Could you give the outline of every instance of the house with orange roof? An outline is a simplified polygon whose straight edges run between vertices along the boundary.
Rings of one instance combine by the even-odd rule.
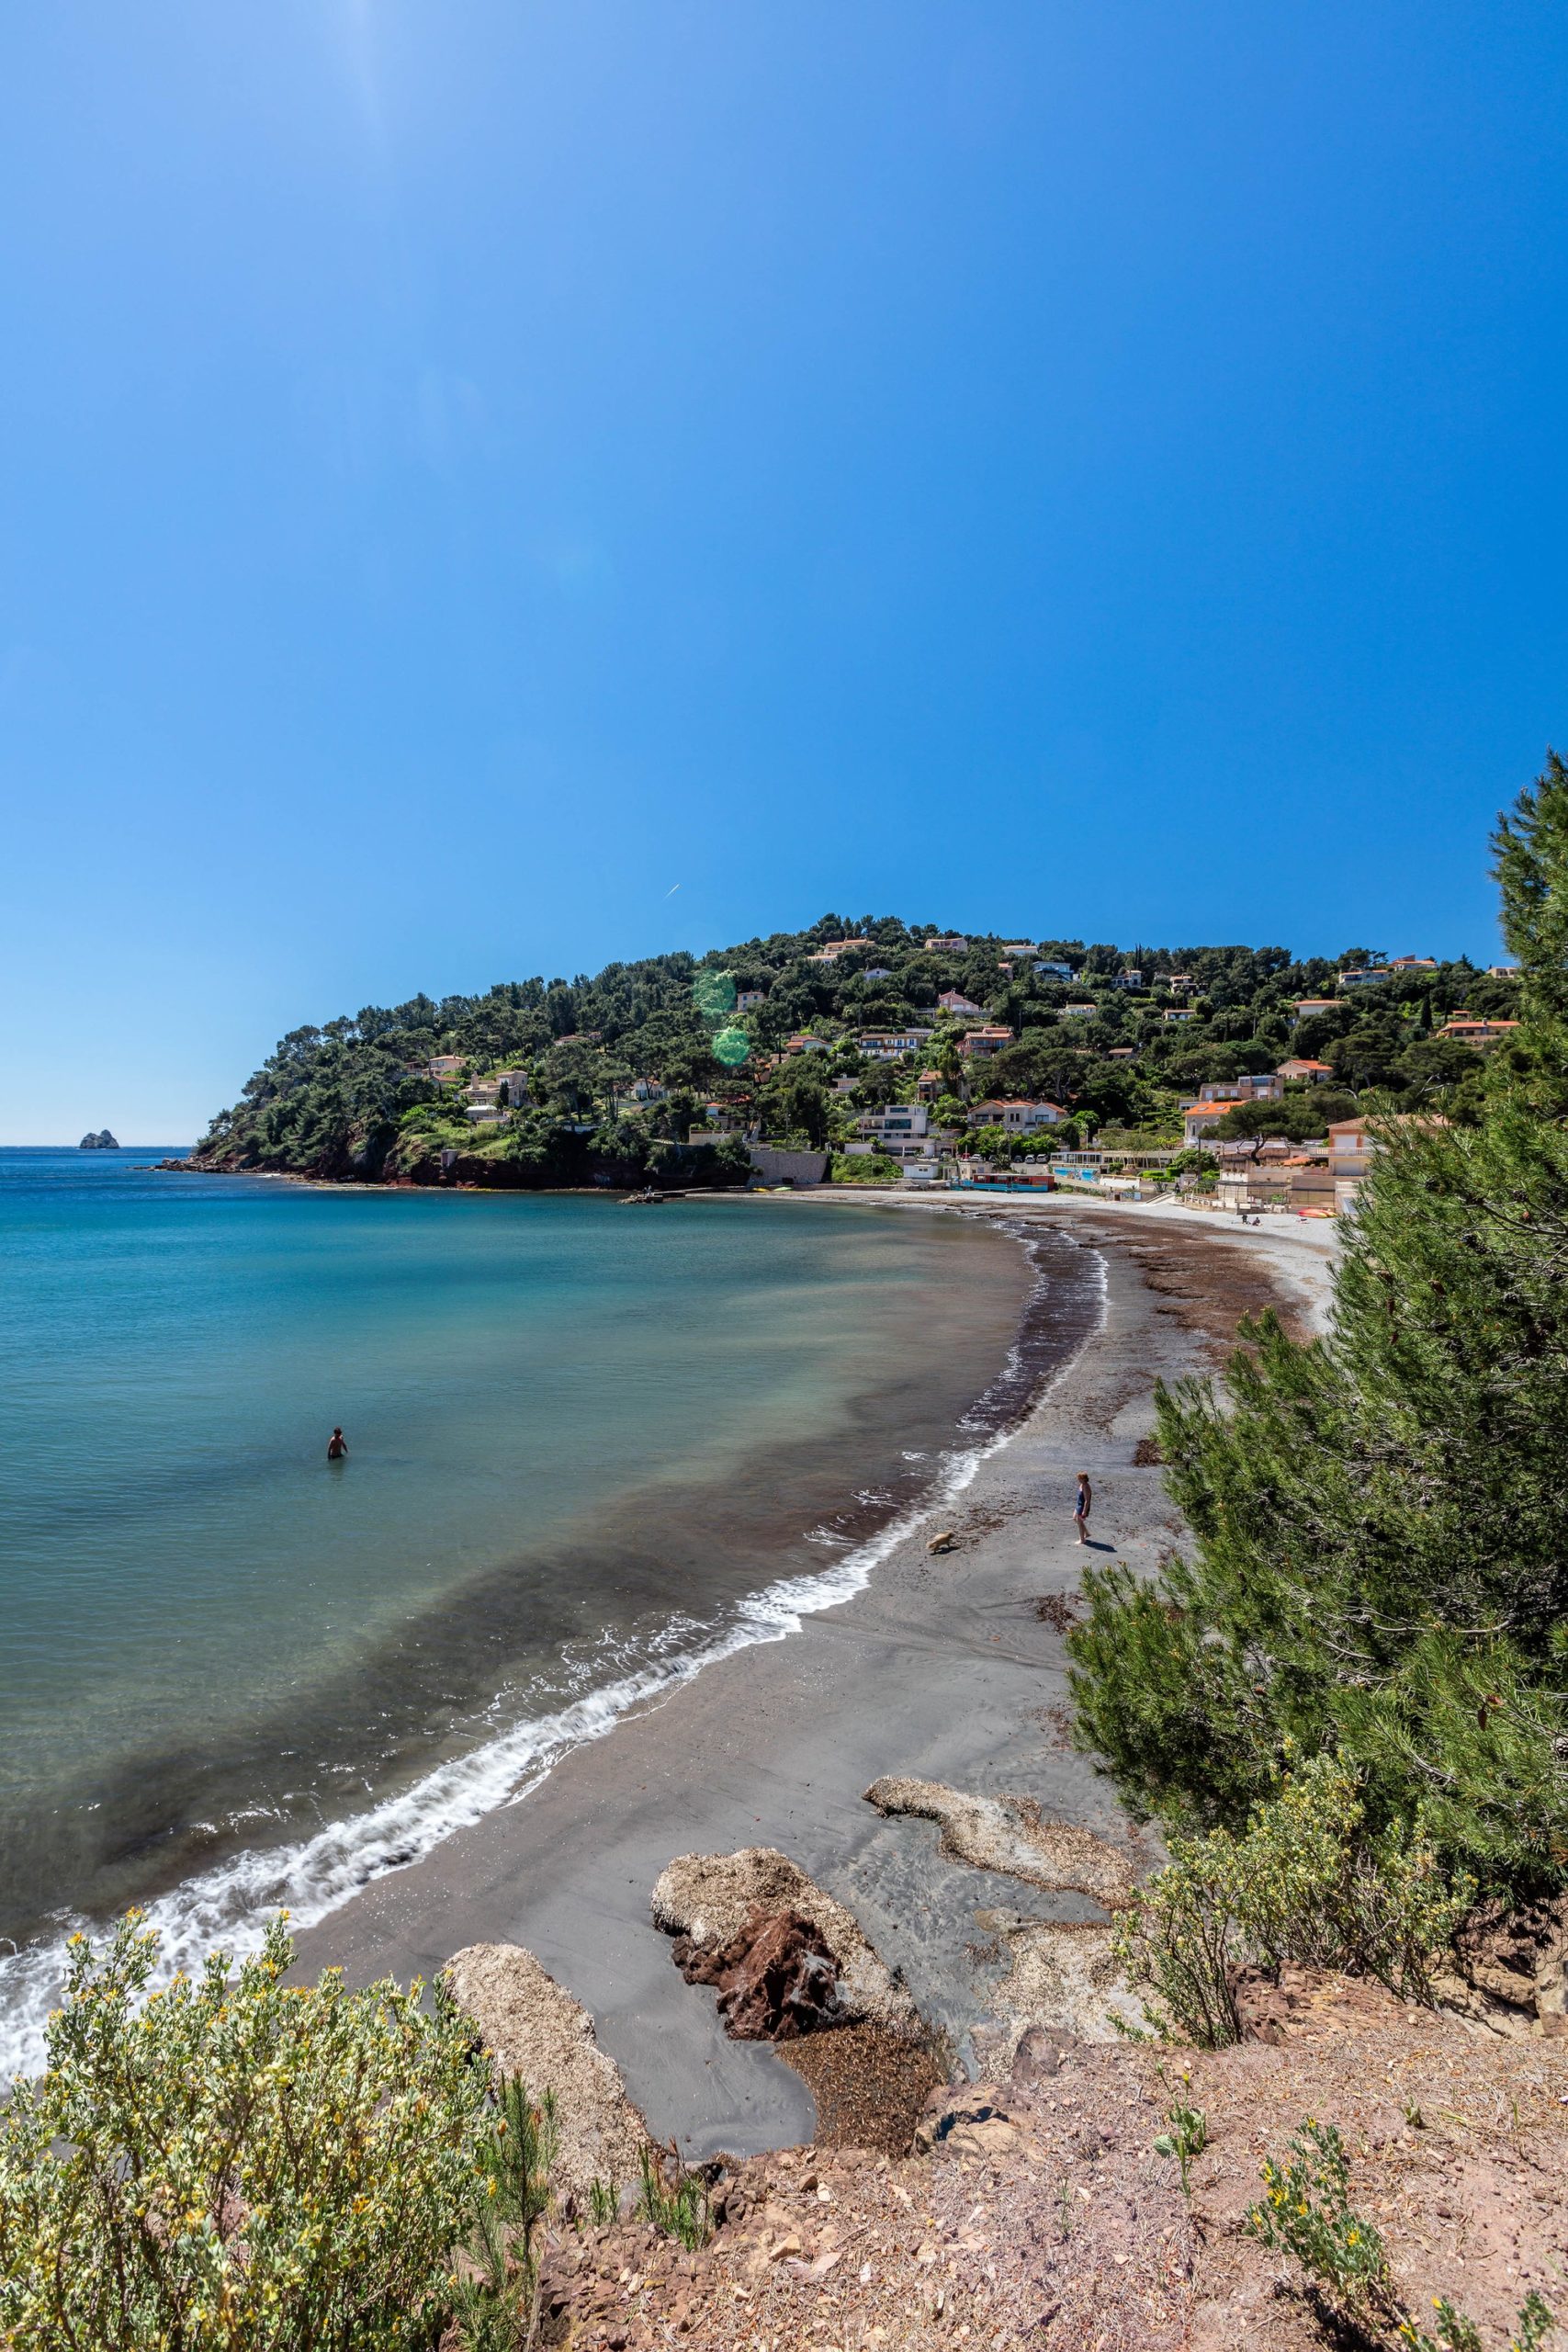
[[[824,942],[818,949],[807,956],[805,960],[812,962],[832,963],[848,951],[870,948],[874,943],[865,938],[842,938]]]
[[[1242,1098],[1237,1096],[1227,1099],[1201,1101],[1183,1106],[1183,1144],[1188,1147],[1201,1147],[1209,1134],[1227,1114],[1246,1106]]]
[[[1480,1047],[1495,1043],[1521,1024],[1516,1020],[1493,1020],[1479,1018],[1463,1010],[1452,1013],[1436,1035]]]
[[[1278,1067],[1276,1074],[1282,1081],[1301,1081],[1318,1083],[1332,1076],[1332,1065],[1322,1061],[1295,1056]]]
[[[960,1042],[959,1050],[965,1057],[987,1057],[1014,1043],[1010,1028],[997,1024],[987,1025],[965,1032]]]

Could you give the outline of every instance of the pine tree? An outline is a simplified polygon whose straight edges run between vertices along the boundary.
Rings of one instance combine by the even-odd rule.
[[[1224,1403],[1201,1381],[1161,1391],[1157,1412],[1169,1487],[1196,1539],[1192,1557],[1169,1560],[1152,1587],[1118,1566],[1088,1576],[1089,1619],[1072,1641],[1081,1741],[1101,1754],[1136,1808],[1173,1822],[1235,1822],[1270,1783],[1289,1736],[1313,1753],[1335,1747],[1364,1771],[1372,1818],[1409,1818],[1419,1801],[1443,1847],[1489,1883],[1539,1888],[1568,1878],[1568,768],[1555,754],[1494,837],[1505,935],[1520,964],[1520,1024],[1513,1042],[1492,1049],[1478,1123],[1388,1119],[1341,1256],[1328,1335],[1303,1345],[1264,1316],[1229,1365]]]

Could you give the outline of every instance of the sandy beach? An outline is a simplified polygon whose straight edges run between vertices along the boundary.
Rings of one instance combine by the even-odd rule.
[[[649,1915],[653,1881],[674,1855],[777,1846],[852,1909],[961,2060],[1002,1966],[991,1931],[998,1917],[1092,1917],[1092,1905],[942,1858],[931,1823],[879,1816],[863,1794],[879,1775],[909,1775],[976,1792],[1030,1796],[1051,1819],[1124,1833],[1111,1789],[1066,1742],[1064,1640],[1037,1604],[1074,1593],[1083,1561],[1070,1512],[1076,1471],[1095,1480],[1094,1553],[1150,1569],[1180,1530],[1156,1468],[1134,1459],[1153,1424],[1152,1383],[1217,1363],[1241,1316],[1272,1303],[1302,1328],[1316,1318],[1327,1295],[1330,1234],[1260,1228],[1055,1199],[1029,1204],[996,1195],[962,1212],[998,1217],[1016,1230],[1043,1219],[1098,1253],[1105,1272],[1100,1325],[1013,1435],[991,1453],[942,1525],[957,1532],[953,1550],[932,1556],[930,1521],[897,1545],[856,1600],[806,1621],[798,1634],[720,1662],[661,1703],[568,1757],[527,1796],[454,1837],[421,1863],[383,1878],[299,1940],[305,1968],[341,1962],[353,1981],[431,1974],[457,1948],[493,1939],[525,1944],[588,2009],[656,2134],[678,2137],[688,2154],[764,2150],[811,2137],[814,2102],[801,2079],[766,2046],[727,2041],[710,1997],[684,1984]],[[801,1199],[802,1215],[864,1214],[875,1204],[835,1194]]]

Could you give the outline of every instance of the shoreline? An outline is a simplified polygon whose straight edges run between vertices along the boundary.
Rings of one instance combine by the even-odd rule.
[[[863,1798],[871,1781],[894,1774],[1033,1800],[1050,1816],[1124,1841],[1128,1829],[1109,1783],[1066,1744],[1064,1620],[1080,1565],[1069,1528],[1073,1472],[1086,1466],[1096,1482],[1095,1555],[1150,1571],[1180,1528],[1155,1469],[1135,1459],[1153,1425],[1153,1381],[1216,1367],[1241,1316],[1274,1303],[1301,1329],[1322,1323],[1330,1253],[1258,1249],[1262,1229],[1161,1231],[1098,1203],[1057,1208],[1001,1196],[962,1205],[1018,1230],[1046,1221],[1098,1254],[1103,1268],[1103,1316],[1021,1422],[985,1449],[954,1491],[955,1550],[932,1556],[925,1546],[929,1511],[896,1534],[853,1595],[800,1621],[791,1637],[734,1652],[560,1759],[527,1794],[454,1834],[424,1859],[375,1881],[299,1940],[301,1969],[341,1964],[351,1982],[432,1975],[459,1946],[497,1941],[525,1945],[587,2009],[657,2138],[677,2138],[689,2157],[756,2152],[811,2139],[816,2113],[807,2085],[767,2045],[727,2041],[710,1998],[682,1983],[648,1907],[654,1879],[677,1854],[775,1846],[847,1906],[963,2062],[1002,1972],[998,1922],[1093,1919],[1094,1905],[942,1857],[932,1825],[882,1817]],[[953,1198],[897,1205],[955,1210]]]
[[[978,1456],[1016,1423],[1062,1346],[1060,1308],[1040,1315],[1037,1253],[998,1233],[952,1250],[919,1249],[911,1265],[929,1265],[950,1304],[935,1315],[920,1307],[919,1327],[966,1341],[949,1367],[928,1377],[908,1358],[879,1384],[887,1400],[869,1420],[855,1419],[852,1460],[806,1480],[786,1453],[760,1490],[762,1510],[790,1532],[771,1560],[760,1551],[758,1496],[694,1497],[684,1542],[695,1570],[705,1544],[728,1570],[701,1606],[682,1582],[669,1587],[662,1629],[579,1691],[510,1723],[502,1716],[479,1744],[435,1751],[347,1815],[317,1813],[289,1832],[179,1868],[165,1834],[151,1860],[162,1883],[130,1887],[119,1901],[139,1900],[164,1938],[166,1964],[198,1965],[209,1949],[251,1945],[262,1921],[284,1905],[306,1926],[328,1930],[334,1914],[369,1882],[415,1864],[449,1838],[534,1790],[567,1753],[606,1737],[619,1721],[657,1704],[728,1656],[782,1639],[806,1617],[856,1593],[887,1547],[971,1478]],[[55,1909],[0,1956],[6,2059],[13,2068],[33,2063],[43,2019],[57,1996],[62,1937],[68,1927],[98,1933],[107,1913]],[[480,1586],[457,1608],[457,1620],[473,1621],[469,1646],[493,1640],[498,1596]],[[453,1671],[443,1651],[426,1676],[436,1701],[447,1690]],[[924,1409],[910,1383],[947,1399],[935,1412]],[[678,1567],[683,1544],[664,1544],[664,1568]],[[931,1448],[929,1456],[897,1453],[909,1445]]]

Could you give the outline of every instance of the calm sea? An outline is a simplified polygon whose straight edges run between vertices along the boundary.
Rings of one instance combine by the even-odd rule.
[[[1092,1317],[1090,1262],[1062,1240],[1035,1252],[960,1219],[742,1200],[641,1209],[592,1197],[367,1192],[156,1172],[148,1151],[0,1150],[0,2068],[31,2063],[66,1928],[149,1901],[172,1958],[250,1936],[270,1904],[318,1919],[366,1881],[523,1790],[569,1747],[740,1643],[773,1637],[855,1589],[903,1516],[953,1484]],[[349,1459],[326,1462],[332,1425],[345,1428]]]

